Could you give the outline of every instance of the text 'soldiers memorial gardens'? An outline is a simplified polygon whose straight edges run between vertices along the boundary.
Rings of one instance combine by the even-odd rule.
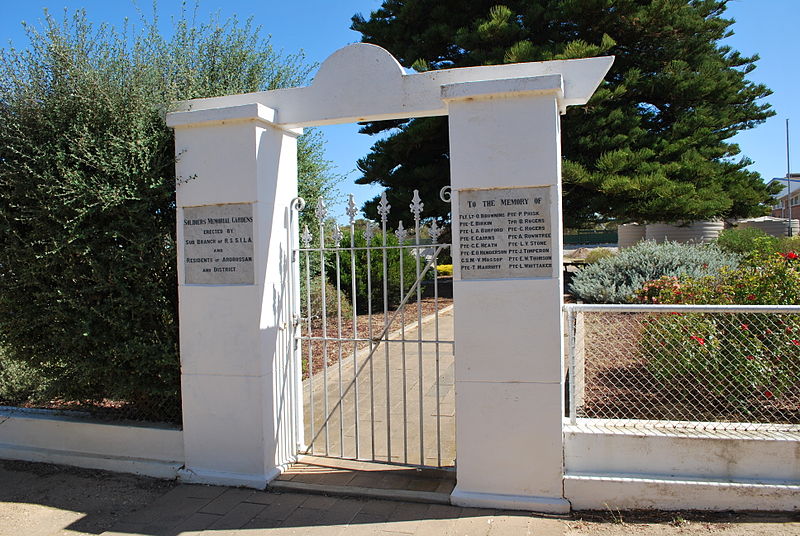
[[[549,187],[526,187],[520,188],[465,189],[459,191],[459,243],[461,279],[552,277],[552,250]]]
[[[254,284],[253,254],[253,206],[249,203],[230,204],[190,207],[184,208],[183,231],[183,238],[185,250],[185,284]]]

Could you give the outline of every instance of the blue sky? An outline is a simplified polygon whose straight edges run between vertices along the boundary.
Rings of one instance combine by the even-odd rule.
[[[757,69],[748,76],[751,80],[764,83],[774,91],[769,100],[777,114],[765,123],[734,138],[744,154],[755,162],[750,169],[759,172],[766,180],[786,174],[785,119],[789,119],[793,172],[800,172],[800,106],[797,97],[800,86],[800,66],[793,43],[800,27],[800,0],[731,0],[726,16],[737,20],[733,28],[735,35],[726,40],[727,44],[747,55],[758,53],[761,57]],[[252,17],[272,38],[273,46],[289,54],[303,49],[310,61],[320,63],[338,48],[360,40],[360,34],[349,30],[350,18],[357,11],[366,15],[381,4],[381,0],[296,0],[292,2],[271,0],[228,0],[224,2],[203,0],[200,7],[200,19],[205,20],[209,12],[218,12],[225,18],[235,14],[241,19]],[[138,8],[149,14],[152,4],[151,0],[0,0],[0,45],[7,46],[10,40],[18,47],[25,47],[26,41],[20,22],[36,24],[42,17],[44,7],[58,17],[65,8],[71,10],[85,8],[91,20],[120,26],[125,17],[136,20]],[[357,134],[357,125],[342,125],[322,128],[327,140],[326,153],[339,173],[347,177],[339,189],[344,193],[354,193],[359,204],[375,195],[378,190],[367,186],[357,186],[352,183],[358,175],[355,166],[356,160],[366,154],[374,140],[368,136]],[[181,1],[160,0],[159,5],[160,18],[166,22],[180,10]]]

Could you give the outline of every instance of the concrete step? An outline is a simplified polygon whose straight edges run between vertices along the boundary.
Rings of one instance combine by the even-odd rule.
[[[330,495],[372,498],[439,504],[450,504],[450,495],[455,485],[455,470],[420,468],[363,461],[311,456],[303,456],[299,462],[291,466],[269,485],[270,490],[315,493]]]

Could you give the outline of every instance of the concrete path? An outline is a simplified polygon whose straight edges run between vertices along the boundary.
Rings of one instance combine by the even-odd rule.
[[[311,454],[433,466],[453,466],[455,456],[455,413],[453,344],[398,342],[404,340],[453,341],[453,314],[450,308],[439,314],[438,324],[433,316],[424,318],[420,330],[416,322],[408,323],[401,330],[398,318],[396,329],[392,329],[389,338],[392,342],[380,344],[370,357],[370,348],[359,351],[355,357],[345,347],[340,367],[338,362],[304,382],[305,436]],[[338,344],[329,343],[328,352],[332,355],[338,353]],[[407,323],[416,313],[412,304],[407,310]]]
[[[187,485],[135,476],[33,463],[0,461],[0,536],[188,536],[193,535],[226,536],[344,535],[523,536],[587,536],[670,535],[767,536],[800,535],[800,518],[797,514],[657,512],[578,512],[569,517],[538,516],[522,512],[510,512],[370,499],[336,498],[319,495],[291,493],[273,493],[235,488]]]
[[[237,488],[179,484],[142,477],[32,463],[0,461],[0,536],[60,536],[64,535],[147,536],[186,536],[204,534],[209,536],[360,535],[526,535],[556,536],[563,533],[565,521],[532,516],[526,513],[504,512],[405,502],[332,497],[297,493],[274,493]]]

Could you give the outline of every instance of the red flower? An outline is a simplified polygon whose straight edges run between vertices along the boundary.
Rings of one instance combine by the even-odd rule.
[[[704,345],[705,343],[705,342],[704,338],[698,336],[694,336],[694,335],[689,338],[696,340],[700,345]]]
[[[769,398],[773,397],[773,393],[771,391],[767,390],[764,392],[764,396],[767,398]]]
[[[791,342],[792,342],[792,344],[796,345],[800,345],[800,340],[793,339]]]
[[[750,294],[746,296],[746,299],[752,301],[756,299],[756,296],[754,294]]]
[[[750,355],[746,356],[746,359],[749,360],[754,360],[755,358],[753,357],[755,356]]]
[[[749,325],[747,324],[741,324],[741,329],[745,330],[749,330]]]
[[[798,258],[798,254],[793,251],[792,251],[785,254],[782,254],[784,258],[791,260],[797,259]]]

